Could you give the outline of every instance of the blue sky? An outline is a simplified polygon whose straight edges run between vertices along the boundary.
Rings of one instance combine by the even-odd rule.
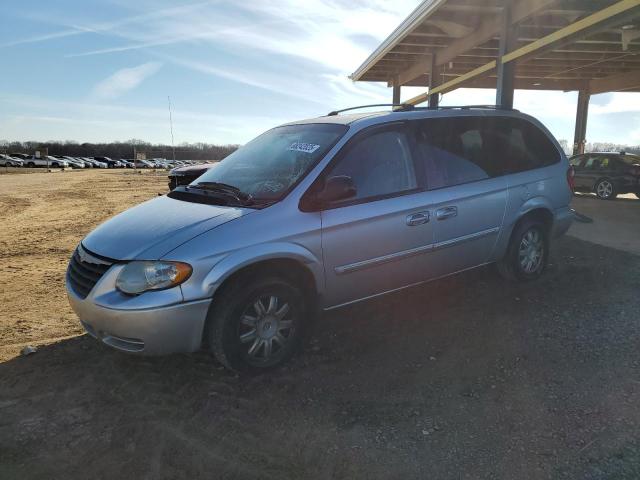
[[[417,0],[258,0],[239,2],[223,1],[131,0],[3,0],[0,4],[0,56],[4,70],[0,78],[0,140],[41,140],[111,141],[135,138],[153,142],[170,143],[167,104],[167,95],[172,97],[175,142],[244,143],[267,128],[287,121],[320,115],[333,109],[365,103],[389,102],[392,92],[383,84],[353,83],[347,78],[382,40],[417,6]],[[588,141],[609,141],[626,144],[640,144],[640,93],[615,93],[592,97]],[[576,93],[517,91],[515,107],[539,117],[558,138],[573,139]],[[443,104],[495,103],[493,90],[462,89],[445,95]],[[424,89],[404,88],[403,100],[420,93]]]

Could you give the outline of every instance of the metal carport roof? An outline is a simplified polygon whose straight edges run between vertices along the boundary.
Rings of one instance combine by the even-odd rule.
[[[576,132],[576,145],[583,144],[589,97],[593,94],[614,91],[640,91],[640,0],[424,0],[369,57],[350,77],[354,81],[385,82],[394,88],[394,103],[399,103],[401,86],[429,86],[428,91],[404,103],[417,104],[429,100],[431,106],[437,107],[438,95],[462,87],[497,88],[496,105],[508,108],[512,107],[514,89],[580,91]]]
[[[640,91],[640,0],[609,1],[605,0],[515,0],[506,2],[511,7],[511,24],[517,26],[514,48],[501,58],[503,62],[515,62],[515,89],[577,90],[587,89],[593,93],[618,90]],[[373,53],[350,77],[356,81],[380,81],[393,85],[429,86],[433,56],[438,83],[447,85],[439,88],[441,93],[460,87],[495,87],[500,37],[503,21],[504,2],[500,0],[425,0]]]

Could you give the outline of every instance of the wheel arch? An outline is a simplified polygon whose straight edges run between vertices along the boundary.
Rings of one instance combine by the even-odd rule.
[[[217,298],[221,296],[228,289],[232,289],[240,283],[259,276],[276,276],[284,278],[302,289],[305,300],[314,314],[319,304],[321,292],[321,288],[324,284],[323,275],[319,278],[317,272],[309,262],[307,257],[302,257],[282,252],[274,254],[261,256],[257,258],[253,257],[253,261],[241,262],[237,263],[235,267],[222,272],[223,266],[216,265],[208,277],[212,280],[216,279],[209,312],[213,310]],[[205,349],[208,345],[209,334],[211,327],[210,314],[208,312],[202,334],[202,344]]]
[[[232,281],[237,280],[244,275],[275,274],[296,282],[296,285],[302,286],[306,292],[315,297],[322,294],[324,287],[324,271],[322,263],[312,252],[302,246],[283,242],[276,244],[264,244],[256,247],[235,252],[223,259],[214,266],[204,279],[204,283],[208,285],[214,299],[219,290]]]
[[[521,206],[517,213],[512,217],[513,221],[504,225],[502,233],[498,240],[493,253],[491,257],[492,261],[498,261],[505,255],[515,229],[525,218],[535,218],[539,220],[544,224],[548,234],[552,232],[554,220],[553,207],[550,201],[544,197],[535,197],[530,199]]]

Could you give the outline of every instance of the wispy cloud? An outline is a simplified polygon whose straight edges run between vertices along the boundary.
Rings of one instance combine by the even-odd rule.
[[[23,38],[0,44],[0,48],[30,43],[35,43],[87,33],[109,34],[114,33],[118,37],[117,29],[133,25],[143,25],[148,22],[154,22],[169,18],[175,18],[195,12],[216,2],[215,0],[210,0],[201,2],[164,8],[145,9],[144,13],[134,14],[109,22],[73,22],[69,23],[67,18],[61,18],[57,21],[48,14],[38,12],[29,14],[27,18],[45,23],[54,23],[67,27],[63,30],[55,32]]]
[[[71,28],[56,32],[40,35],[33,36],[11,41],[4,43],[0,44],[0,48],[10,47],[20,45],[40,42],[62,38],[68,37],[88,32],[86,29],[76,28]]]
[[[97,84],[93,89],[93,93],[97,98],[104,99],[111,99],[119,97],[140,85],[145,79],[155,74],[163,65],[159,62],[149,62],[130,68],[124,68],[117,71]]]
[[[299,58],[311,64],[318,64],[336,71],[350,73],[370,52],[375,43],[385,37],[404,16],[415,7],[416,0],[374,0],[367,2],[340,0],[327,2],[318,0],[262,0],[255,2],[205,2],[157,9],[157,3],[142,1],[126,4],[127,8],[142,11],[108,23],[74,22],[86,30],[109,35],[118,41],[129,40],[128,44],[83,51],[70,52],[66,56],[75,57],[114,53],[188,42],[204,42],[212,46],[246,48]],[[365,44],[361,43],[366,37],[371,40]],[[62,25],[69,22],[61,17]],[[206,8],[213,3],[215,8]]]

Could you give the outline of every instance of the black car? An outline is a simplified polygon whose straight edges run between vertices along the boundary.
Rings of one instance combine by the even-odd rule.
[[[619,194],[633,193],[640,199],[640,155],[622,153],[588,153],[572,156],[569,163],[575,168],[574,186],[576,191],[593,192],[601,199],[613,199]]]
[[[169,180],[168,184],[171,191],[178,186],[191,184],[190,183],[207,171],[217,165],[217,162],[213,163],[207,162],[209,163],[202,163],[194,165],[189,165],[175,168],[170,171],[168,176]]]

